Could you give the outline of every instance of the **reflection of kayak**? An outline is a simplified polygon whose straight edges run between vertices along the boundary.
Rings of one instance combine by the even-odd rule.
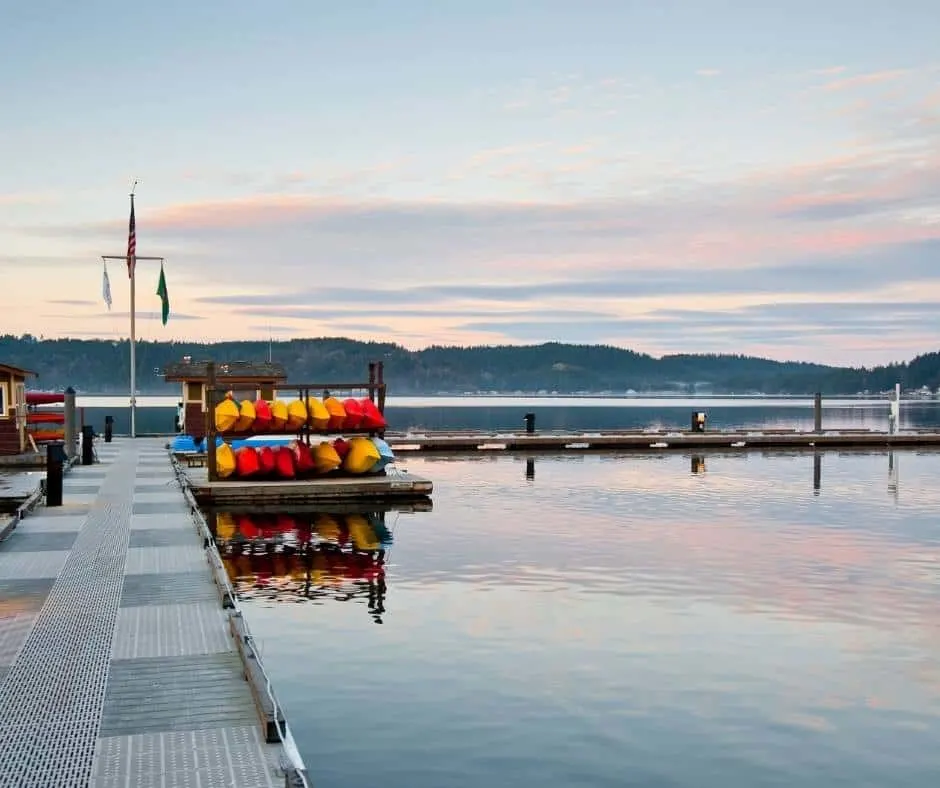
[[[328,514],[321,514],[316,517],[314,521],[314,527],[319,537],[324,540],[338,542],[340,537],[340,525],[334,517]]]
[[[327,428],[330,420],[330,414],[324,402],[314,397],[310,397],[307,401],[308,419],[309,426],[313,429],[322,430]]]
[[[232,514],[228,512],[219,512],[216,516],[216,538],[224,540],[229,540],[233,538],[236,528],[235,520]]]
[[[380,549],[381,545],[367,518],[360,514],[351,514],[346,516],[346,523],[350,533],[350,537],[356,549],[363,551],[375,551]]]
[[[350,439],[349,444],[349,450],[343,462],[343,468],[352,474],[364,474],[371,470],[380,458],[379,451],[369,438],[362,436],[357,436]]]

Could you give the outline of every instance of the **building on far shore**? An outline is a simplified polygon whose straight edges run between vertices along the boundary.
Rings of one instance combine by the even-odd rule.
[[[207,361],[195,362],[188,355],[180,362],[168,365],[163,372],[165,382],[181,382],[180,413],[178,431],[199,440],[206,436],[207,391]],[[232,391],[236,400],[247,399],[259,399],[272,400],[277,386],[286,383],[287,373],[281,364],[269,362],[239,362],[216,362],[215,367],[216,382],[219,389]]]
[[[26,419],[26,379],[37,373],[16,366],[0,363],[0,455],[8,456],[24,453],[27,447]]]

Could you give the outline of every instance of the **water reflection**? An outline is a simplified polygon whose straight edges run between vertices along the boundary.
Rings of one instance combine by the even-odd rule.
[[[363,603],[374,623],[383,624],[387,594],[386,565],[393,542],[394,525],[403,509],[381,508],[360,509],[354,505],[338,510],[293,510],[289,513],[257,509],[207,509],[206,518],[234,589],[240,598],[268,602],[310,602],[322,604],[328,601]],[[409,506],[409,512],[428,510],[429,506]]]

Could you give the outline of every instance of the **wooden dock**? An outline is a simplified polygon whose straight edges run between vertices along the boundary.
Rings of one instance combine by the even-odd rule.
[[[806,448],[909,448],[940,447],[940,431],[911,431],[894,434],[868,430],[826,430],[825,431],[765,430],[706,431],[634,430],[591,432],[489,432],[471,431],[388,432],[385,437],[395,453],[401,455],[420,453],[540,452],[615,451],[643,452],[720,449],[756,450]]]
[[[305,772],[225,574],[200,514],[179,483],[161,440],[119,440],[98,447],[99,464],[73,467],[64,482],[63,506],[37,509],[23,517],[0,547],[0,785],[109,788],[116,786],[276,788],[307,785]]]
[[[200,505],[229,505],[244,504],[271,505],[334,504],[344,501],[374,504],[401,502],[426,502],[433,491],[433,484],[429,479],[394,469],[385,474],[377,475],[278,481],[254,481],[238,480],[209,482],[206,467],[188,467],[175,463],[182,482],[187,485]]]

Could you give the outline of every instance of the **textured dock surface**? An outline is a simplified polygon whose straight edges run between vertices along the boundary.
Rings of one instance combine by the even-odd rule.
[[[201,538],[194,527],[161,440],[122,440],[98,446],[99,464],[75,467],[65,479],[63,507],[37,509],[0,546],[0,785],[11,788],[53,785],[58,788],[175,787],[271,788],[284,785],[281,745],[266,744],[251,692],[207,563]]]

